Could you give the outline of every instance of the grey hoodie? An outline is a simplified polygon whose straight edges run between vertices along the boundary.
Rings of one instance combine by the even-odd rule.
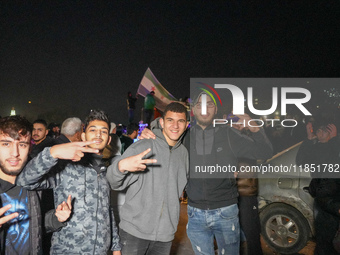
[[[141,140],[131,145],[120,158],[115,159],[112,165],[108,167],[107,178],[112,188],[116,190],[122,190],[128,187],[126,195],[126,200],[120,212],[121,220],[119,227],[130,234],[136,237],[147,240],[167,242],[173,240],[178,224],[180,209],[179,199],[187,182],[188,164],[188,150],[179,142],[170,149],[160,129],[155,131],[156,139]],[[138,154],[149,148],[151,148],[151,152],[145,158],[150,158],[157,159],[157,163],[148,165],[146,170],[142,172],[129,172],[121,173],[118,169],[118,162],[122,159]]]

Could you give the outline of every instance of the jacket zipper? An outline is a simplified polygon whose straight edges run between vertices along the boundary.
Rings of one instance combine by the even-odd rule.
[[[156,240],[157,240],[159,229],[159,227],[162,216],[164,208],[164,201],[165,197],[164,199],[165,194],[167,194],[168,190],[168,186],[167,184],[165,192],[163,194],[163,198],[161,210],[159,218],[158,223],[155,239]],[[170,169],[171,155],[171,150],[169,150],[169,155],[170,153],[169,158],[168,165],[167,169]],[[167,174],[169,174],[169,171],[166,171]]]
[[[98,211],[99,195],[99,186],[100,188],[99,181],[99,177],[100,173],[97,173],[97,199],[98,197],[97,201],[96,214],[96,228],[95,241],[94,254],[96,254],[95,251],[97,246],[98,230],[98,218],[97,220],[98,215]]]
[[[98,209],[99,193],[99,173],[97,173],[97,172],[94,168],[92,164],[90,163],[89,165],[91,166],[92,170],[96,172],[97,178],[97,197],[98,197],[97,201],[96,212],[96,218],[95,216],[96,220],[98,216]],[[97,243],[98,227],[98,221],[97,219],[95,225],[96,223],[95,236],[95,241],[93,253],[94,255],[95,253]],[[87,184],[86,179],[86,175],[85,176],[85,193],[84,198],[86,198],[86,182]],[[85,199],[85,203],[86,205],[86,201]],[[86,171],[84,172],[86,173]]]
[[[205,148],[206,150],[205,146],[206,148],[205,137],[205,131],[204,129],[202,134],[203,144],[203,166],[206,165],[206,151]],[[208,200],[206,198],[206,192],[207,194],[206,188],[206,184],[207,186],[205,179],[203,179],[203,201],[204,201]]]

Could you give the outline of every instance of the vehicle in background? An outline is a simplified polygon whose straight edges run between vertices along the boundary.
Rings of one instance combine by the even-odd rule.
[[[311,178],[309,173],[304,171],[297,166],[295,162],[297,153],[302,142],[297,144],[277,154],[272,158],[264,163],[263,166],[271,167],[279,169],[283,166],[290,169],[290,172],[279,171],[272,173],[266,173],[265,176],[259,173],[259,206],[261,226],[261,233],[263,238],[270,247],[281,254],[291,254],[298,253],[306,244],[309,239],[314,236],[313,197],[308,193],[308,188]]]

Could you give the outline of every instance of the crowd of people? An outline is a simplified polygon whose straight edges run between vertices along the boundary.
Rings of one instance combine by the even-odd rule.
[[[150,150],[122,159],[118,158],[122,165],[114,168],[115,162],[111,161],[115,154],[120,154],[120,149],[115,153],[116,148],[121,145],[123,151],[138,144],[141,148],[144,142],[149,146],[150,142],[145,141],[140,143],[131,144],[138,133],[138,125],[130,123],[126,136],[122,137],[123,143],[114,135],[115,123],[110,123],[106,114],[102,111],[92,110],[87,117],[84,124],[77,118],[66,119],[62,125],[60,134],[56,139],[48,136],[48,127],[45,121],[37,120],[32,124],[23,117],[19,116],[10,116],[1,119],[0,128],[1,139],[0,144],[1,169],[0,167],[2,214],[7,215],[1,218],[1,254],[42,254],[46,242],[42,243],[42,228],[46,231],[54,231],[49,249],[51,254],[106,254],[110,248],[114,254],[121,254],[121,250],[132,247],[125,244],[122,227],[119,236],[114,217],[113,210],[110,205],[110,183],[113,188],[126,177],[126,171],[138,171],[146,168],[146,164],[153,164],[157,162],[157,158],[141,160]],[[171,202],[176,201],[176,193],[184,189],[186,182],[186,170],[188,163],[188,153],[181,144],[179,139],[187,127],[187,112],[185,107],[177,102],[167,105],[162,122],[163,128],[159,135],[160,141],[152,147],[153,153],[162,162],[166,157],[163,152],[173,146],[167,157],[176,157],[176,160],[169,160],[177,164],[171,169],[178,172],[171,174],[173,181],[170,185],[171,190],[178,180],[182,183],[176,192],[171,192]],[[41,211],[39,205],[45,203],[46,197],[36,194],[48,189],[53,190],[52,199],[55,208],[48,212]],[[167,246],[171,245],[171,239],[177,227],[175,214],[171,212],[169,220],[165,215],[162,225],[173,221],[172,234],[168,233],[168,228],[164,226],[164,237],[168,242]],[[119,171],[123,172],[119,181],[116,177],[110,179],[110,174],[115,174]],[[153,173],[158,172],[158,179],[163,179],[159,171],[148,171],[151,181]],[[130,190],[139,183],[135,181],[128,185]],[[172,127],[178,125],[182,128],[174,133]],[[161,168],[164,174],[169,166],[164,164]],[[108,157],[104,157],[104,149],[109,149]],[[155,153],[157,145],[162,147],[160,152]],[[126,203],[131,200],[128,191]],[[155,189],[146,184],[145,189]],[[164,192],[164,197],[168,196],[168,192]],[[120,224],[125,221],[123,216]],[[133,173],[134,178],[139,175]],[[154,229],[159,234],[160,230]],[[129,255],[129,250],[124,253]],[[43,220],[41,215],[46,216]]]
[[[102,110],[91,110],[83,123],[78,117],[66,118],[59,131],[59,124],[52,123],[48,126],[45,120],[39,119],[31,123],[21,116],[8,116],[0,119],[0,196],[1,200],[0,219],[0,254],[106,254],[110,249],[113,255],[126,254],[170,254],[171,245],[178,225],[180,206],[179,200],[185,188],[188,199],[187,211],[188,215],[187,233],[195,254],[215,254],[215,241],[219,254],[247,254],[262,255],[257,195],[257,176],[227,173],[222,177],[208,178],[195,172],[195,166],[255,164],[257,160],[268,160],[279,147],[269,130],[251,124],[251,118],[247,114],[236,116],[245,126],[212,126],[217,113],[217,107],[208,93],[199,93],[193,98],[191,111],[195,120],[188,129],[189,121],[188,110],[182,103],[174,102],[166,106],[162,117],[153,120],[154,91],[145,98],[144,111],[148,128],[144,129],[138,142],[134,142],[139,132],[139,125],[134,122],[137,97],[133,98],[130,91],[127,98],[129,123],[126,134],[116,134],[117,127]],[[339,228],[340,204],[340,179],[324,176],[313,176],[309,191],[315,199],[316,254],[336,254],[332,241]],[[306,133],[306,139],[301,146],[296,160],[298,164],[308,164],[339,163],[340,149],[336,127],[332,121],[307,122],[305,132],[300,132],[299,139],[303,140]],[[119,221],[110,200],[111,190],[124,191],[125,200],[118,212]],[[207,103],[206,114],[201,112],[203,95]],[[247,247],[241,251],[241,241],[246,241]],[[47,233],[53,233],[51,238]]]

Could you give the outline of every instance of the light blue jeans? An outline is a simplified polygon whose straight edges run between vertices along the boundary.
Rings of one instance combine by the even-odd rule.
[[[238,208],[237,203],[233,205],[212,210],[204,210],[189,206],[187,208],[188,215],[187,234],[191,242],[194,251],[196,255],[214,255],[214,236],[218,246],[218,255],[235,255],[239,254],[240,238],[240,231],[238,215]]]

